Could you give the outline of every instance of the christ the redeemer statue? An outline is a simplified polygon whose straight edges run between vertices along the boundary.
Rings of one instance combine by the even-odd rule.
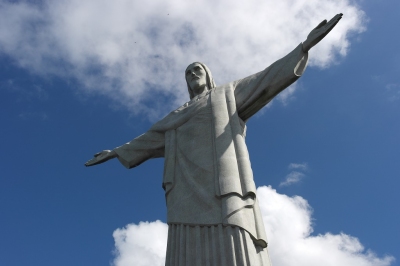
[[[247,120],[268,103],[279,93],[299,78],[306,68],[309,50],[327,35],[341,18],[343,14],[337,14],[328,23],[325,19],[308,35],[307,39],[287,55],[260,72],[245,78],[216,87],[209,69],[202,63],[196,62],[189,65],[186,70],[185,75],[191,100],[152,126],[148,131],[129,142],[112,150],[107,150],[97,153],[94,158],[87,162],[86,167],[101,163],[116,157],[126,168],[134,168],[150,158],[165,157],[163,185],[166,194],[168,233],[168,240],[165,266],[211,265],[216,266],[251,265],[256,266],[271,265],[267,249],[267,239],[258,203],[249,156],[245,142],[246,126]]]

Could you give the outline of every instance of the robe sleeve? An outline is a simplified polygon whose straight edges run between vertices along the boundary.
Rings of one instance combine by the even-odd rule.
[[[162,157],[164,156],[165,138],[164,133],[150,130],[145,133],[141,135],[129,142],[121,146],[114,149],[118,156],[119,161],[127,168],[132,168],[137,166],[149,159]]]
[[[246,121],[275,97],[280,92],[297,80],[303,73],[306,67],[308,59],[308,53],[303,52],[302,43],[300,43],[292,52],[274,63],[264,70],[260,72],[240,80],[234,82],[236,103],[239,116],[243,121]]]

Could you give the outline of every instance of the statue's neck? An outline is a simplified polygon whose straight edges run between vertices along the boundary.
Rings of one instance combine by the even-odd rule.
[[[208,91],[209,90],[207,86],[203,86],[205,87],[200,88],[196,91],[194,91],[194,97],[200,97],[205,95]]]

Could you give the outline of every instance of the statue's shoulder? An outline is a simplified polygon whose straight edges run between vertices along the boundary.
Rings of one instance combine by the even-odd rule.
[[[183,105],[179,107],[175,110],[171,113],[179,112],[188,107],[190,102],[191,101],[184,103]]]

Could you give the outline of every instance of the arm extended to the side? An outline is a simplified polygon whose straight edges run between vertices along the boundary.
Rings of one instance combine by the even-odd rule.
[[[308,51],[325,37],[342,18],[342,14],[337,14],[328,22],[325,20],[318,24],[308,35],[306,40],[298,45],[294,50],[282,58],[276,61],[265,69],[255,74],[234,82],[236,106],[240,117],[243,121],[247,121],[252,116],[260,110],[282,91],[288,87],[298,79],[302,75],[306,68],[308,59]]]

